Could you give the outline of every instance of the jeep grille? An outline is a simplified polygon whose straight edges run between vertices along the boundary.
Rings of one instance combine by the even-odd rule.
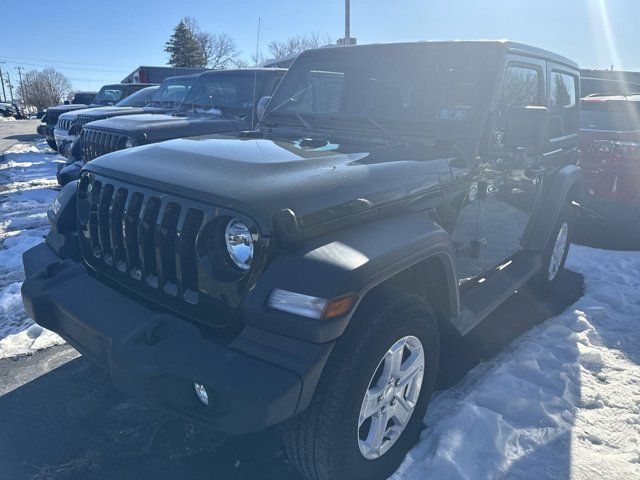
[[[59,117],[63,112],[51,111],[47,111],[45,115],[46,124],[50,126],[54,126],[57,124]]]
[[[199,266],[196,242],[203,226],[219,216],[225,216],[223,210],[212,206],[85,172],[82,176],[78,190],[78,216],[82,256],[88,266],[128,289],[180,314],[213,326],[226,326],[231,322],[244,290],[248,284],[248,278],[233,282],[218,281]]]
[[[72,132],[70,131],[71,134],[76,134],[80,133],[84,125],[92,121],[95,121],[96,119],[89,116],[84,116],[80,115],[76,117],[76,119],[72,128]]]
[[[64,130],[69,131],[73,124],[74,120],[72,119],[59,119],[56,125],[56,128]]]
[[[88,128],[84,128],[82,131],[83,139],[83,161],[90,161],[100,156],[123,148],[126,137],[126,134],[121,134]]]

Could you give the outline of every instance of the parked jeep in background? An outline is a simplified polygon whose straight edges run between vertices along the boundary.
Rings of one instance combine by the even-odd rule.
[[[92,104],[98,92],[90,91],[77,91],[70,94],[68,99],[63,103],[68,104],[73,104],[88,105]]]
[[[306,478],[387,479],[419,436],[440,363],[440,335],[465,335],[527,281],[546,292],[558,283],[568,250],[572,226],[572,200],[580,189],[578,168],[579,72],[577,65],[564,57],[519,43],[483,41],[363,45],[302,52],[280,84],[256,130],[239,135],[179,139],[102,156],[84,167],[80,181],[62,189],[49,213],[52,228],[45,241],[24,254],[26,277],[22,290],[26,310],[40,325],[54,331],[112,375],[113,384],[140,400],[232,434],[242,434],[283,423],[285,446],[292,462]],[[199,95],[184,106],[199,111]],[[133,117],[106,121],[127,122]]]
[[[253,100],[271,94],[284,75],[287,69],[243,69],[239,70],[221,70],[202,73],[177,110],[171,115],[135,115],[98,121],[84,126],[82,130],[83,153],[82,160],[87,162],[107,153],[135,146],[149,144],[171,139],[208,134],[236,132],[252,128],[252,120],[256,120],[256,107]]]
[[[617,95],[595,95],[582,99],[580,141],[582,155],[580,165],[584,173],[585,194],[581,201],[581,213],[585,219],[585,227],[589,228],[589,223],[604,223],[618,232],[629,231],[640,244],[640,94],[627,96]]]
[[[151,87],[141,90],[119,102],[113,107],[99,107],[69,112],[61,115],[54,131],[59,152],[69,159],[68,164],[72,164],[82,158],[82,143],[80,139],[80,133],[84,125],[98,120],[119,116],[146,113],[160,114],[174,111],[182,101],[197,79],[199,75],[185,75],[176,77],[170,77],[164,80],[160,87]],[[73,179],[77,179],[77,172],[73,173],[69,172],[69,175],[58,176],[58,180],[62,185]],[[61,168],[66,168],[66,164],[61,164]]]
[[[4,102],[0,103],[0,116],[5,117],[14,117],[16,112],[12,104],[7,102]]]
[[[77,124],[81,121],[90,122],[95,114],[95,119],[104,118],[108,118],[113,115],[126,114],[125,112],[138,113],[142,111],[144,106],[150,102],[157,92],[159,88],[158,86],[151,86],[140,90],[118,102],[114,106],[92,107],[65,113],[60,116],[54,130],[54,135],[57,146],[57,151],[67,158],[71,157],[71,145],[76,140],[81,129]]]
[[[60,115],[70,111],[84,109],[90,106],[103,106],[112,105],[141,89],[155,84],[113,84],[103,86],[95,97],[90,105],[80,104],[66,104],[60,105],[47,109],[45,114],[42,119],[42,123],[37,128],[37,134],[44,136],[50,148],[57,151],[57,147],[54,135],[54,129]]]

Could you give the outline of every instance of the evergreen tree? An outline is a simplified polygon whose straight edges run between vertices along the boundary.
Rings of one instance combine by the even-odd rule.
[[[182,19],[175,28],[173,33],[165,45],[165,50],[170,56],[168,64],[174,67],[202,67],[206,66],[203,58],[201,45],[196,35]]]

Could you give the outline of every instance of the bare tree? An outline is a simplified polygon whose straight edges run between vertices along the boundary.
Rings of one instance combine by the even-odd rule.
[[[206,32],[199,32],[196,36],[200,43],[202,50],[202,54],[205,65],[215,69],[227,69],[233,67],[238,59],[239,54],[235,42],[230,36],[225,33],[214,34]]]
[[[313,32],[307,35],[297,35],[289,37],[286,41],[281,42],[275,41],[270,42],[268,46],[269,51],[273,58],[278,59],[296,55],[307,49],[314,48],[333,43],[332,39],[326,34],[322,39],[319,34]]]
[[[19,92],[25,105],[33,105],[39,110],[45,109],[60,103],[65,96],[71,89],[71,84],[65,75],[61,72],[52,68],[47,68],[41,71],[33,70],[26,73],[23,77],[18,87]]]
[[[259,67],[263,65],[266,59],[262,53],[258,51],[258,55],[253,54],[249,59],[245,58],[238,57],[233,60],[232,64],[234,68],[253,68],[257,66]]]
[[[234,40],[227,33],[218,33],[216,34],[202,31],[194,18],[190,17],[184,17],[179,24],[183,25],[186,32],[186,36],[193,38],[195,44],[192,49],[193,61],[193,66],[209,67],[215,69],[225,69],[233,67],[238,58],[239,54]]]

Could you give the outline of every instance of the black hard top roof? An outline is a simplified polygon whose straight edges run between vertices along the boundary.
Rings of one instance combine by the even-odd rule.
[[[262,74],[280,72],[286,73],[287,69],[281,68],[244,68],[242,69],[215,70],[213,70],[204,72],[198,75],[201,76],[214,76],[222,74],[245,73],[253,73]]]
[[[418,46],[422,45],[426,46],[465,45],[483,45],[489,48],[495,48],[504,49],[506,53],[513,53],[522,54],[544,59],[548,59],[555,62],[560,63],[574,69],[579,70],[578,64],[568,58],[547,50],[522,43],[508,40],[475,40],[471,41],[461,40],[454,40],[452,41],[428,41],[408,42],[376,43],[359,45],[322,47],[305,51],[300,55],[305,55],[311,52],[326,51],[331,51],[335,49],[377,49],[396,48],[404,46]]]
[[[147,87],[153,86],[157,86],[159,84],[155,83],[115,83],[113,84],[107,84],[102,86],[101,88],[105,88],[106,87],[111,88],[125,86],[138,86],[142,88]]]
[[[197,74],[179,75],[167,77],[162,81],[173,81],[179,79],[194,79],[198,78],[201,74],[199,73],[195,73]]]

